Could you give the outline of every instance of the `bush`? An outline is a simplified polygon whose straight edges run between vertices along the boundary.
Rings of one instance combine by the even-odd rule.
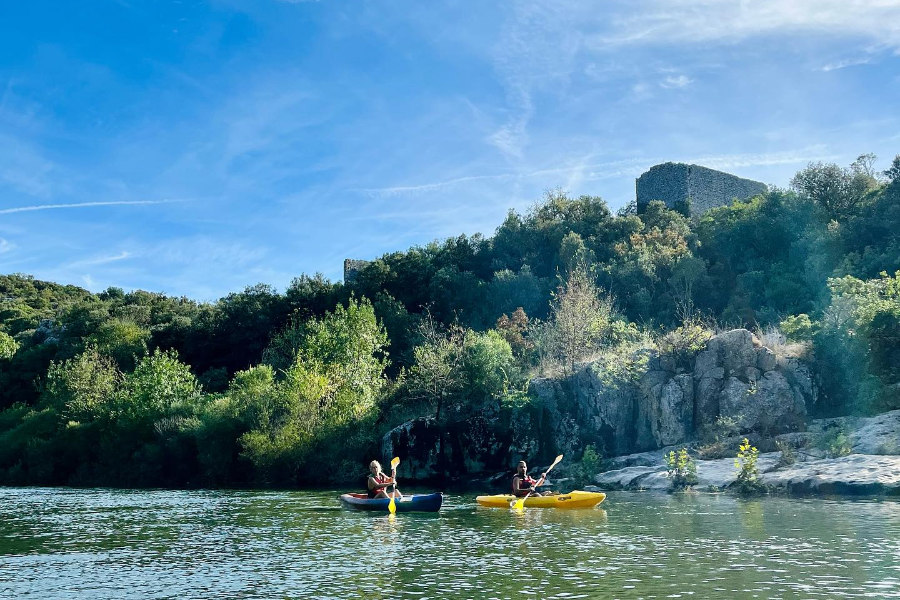
[[[759,481],[759,472],[757,464],[759,452],[756,447],[751,446],[748,439],[744,438],[741,443],[736,457],[734,463],[737,470],[737,479],[734,485],[736,490],[740,493],[745,494],[759,493],[765,490],[765,486]]]
[[[0,360],[9,359],[15,354],[19,347],[18,343],[10,336],[4,332],[0,331]]]
[[[102,354],[94,347],[89,347],[83,353],[62,363],[52,362],[48,370],[46,387],[42,400],[45,404],[56,408],[64,419],[82,422],[111,417],[114,410],[114,400],[122,384],[122,376],[115,361],[111,358]]]
[[[839,425],[824,429],[822,433],[815,439],[814,446],[825,453],[827,457],[834,458],[846,456],[852,453],[852,445],[849,437],[849,433],[844,426]]]
[[[716,419],[714,423],[707,425],[701,433],[701,438],[705,443],[700,446],[697,450],[698,455],[701,459],[708,460],[725,458],[733,455],[733,452],[728,445],[728,439],[735,437],[739,433],[740,429],[738,425],[741,416],[731,417],[719,415]]]
[[[683,448],[677,452],[671,450],[666,457],[668,478],[670,478],[672,490],[682,490],[698,483],[696,462],[688,453],[687,448]]]
[[[782,468],[796,464],[796,455],[793,446],[788,442],[781,440],[776,440],[775,443],[776,449],[782,453],[776,465],[776,468]]]
[[[807,314],[798,314],[800,315],[790,316],[781,321],[779,328],[782,333],[791,341],[811,341],[815,332],[815,328],[813,323]]]
[[[714,333],[698,320],[691,320],[678,327],[662,336],[657,343],[661,354],[671,357],[677,368],[689,369],[694,356],[705,348],[707,343]]]
[[[157,351],[141,359],[134,371],[127,376],[117,397],[116,418],[124,425],[147,427],[157,420],[165,416],[190,415],[199,407],[201,398],[200,387],[188,366],[180,361],[176,351]]]
[[[588,484],[593,483],[593,478],[600,470],[602,457],[593,444],[589,444],[584,449],[581,460],[570,468],[569,471],[576,483],[576,486],[581,487]]]

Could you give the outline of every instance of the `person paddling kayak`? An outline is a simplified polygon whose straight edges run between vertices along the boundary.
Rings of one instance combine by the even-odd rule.
[[[367,482],[368,496],[370,499],[381,498],[390,498],[392,494],[395,499],[402,498],[402,495],[396,487],[396,470],[392,471],[391,477],[389,477],[383,472],[380,464],[377,460],[373,460],[369,465],[370,474]],[[392,485],[395,485],[393,493],[389,495],[386,488]]]
[[[538,496],[548,495],[549,492],[543,494],[537,491],[537,488],[541,486],[545,481],[546,477],[546,473],[542,473],[540,480],[535,480],[527,474],[528,469],[525,461],[520,461],[517,466],[517,472],[512,481],[512,492],[515,497],[523,497],[527,495]]]

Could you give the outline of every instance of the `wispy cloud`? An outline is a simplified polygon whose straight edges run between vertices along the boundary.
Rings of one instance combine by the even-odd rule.
[[[575,58],[581,43],[581,34],[577,25],[579,12],[572,2],[560,0],[553,3],[527,1],[510,4],[510,17],[503,28],[493,52],[492,62],[506,91],[508,115],[505,123],[488,137],[488,141],[509,158],[521,159],[528,140],[527,126],[535,114],[533,94],[550,86],[564,84],[576,66]]]
[[[16,245],[6,239],[0,238],[0,254],[12,251],[16,248]]]
[[[68,268],[79,268],[87,266],[94,266],[103,265],[124,260],[133,256],[132,252],[123,251],[119,253],[111,256],[101,256],[72,262],[65,265]]]
[[[669,89],[677,88],[676,89],[684,88],[690,85],[693,81],[692,79],[683,74],[676,76],[667,76],[660,84],[661,87]]]
[[[826,64],[818,69],[818,70],[826,72],[843,69],[849,67],[870,64],[873,60],[870,58],[859,58],[857,59],[849,59]]]
[[[488,181],[507,180],[517,177],[512,173],[504,173],[500,174],[467,176],[432,183],[428,183],[417,185],[395,186],[380,188],[360,188],[351,191],[361,192],[371,196],[382,197],[396,196],[414,193],[424,193],[441,191],[462,185],[480,181]]]
[[[645,82],[639,82],[631,86],[631,92],[628,98],[630,101],[639,102],[646,100],[652,97],[653,93],[651,90],[651,86]]]
[[[900,50],[900,0],[765,0],[750,2],[727,0],[631,0],[618,4],[626,9],[610,20],[609,30],[598,35],[594,41],[594,47],[608,47],[612,45],[728,42],[733,43],[757,36],[791,32],[867,39],[876,47]]]
[[[160,200],[124,201],[108,201],[88,202],[65,204],[47,204],[18,207],[0,210],[0,214],[10,214],[24,212],[47,210],[64,209],[83,208],[107,206],[146,205],[152,205],[189,202],[191,200],[179,199],[164,199]]]

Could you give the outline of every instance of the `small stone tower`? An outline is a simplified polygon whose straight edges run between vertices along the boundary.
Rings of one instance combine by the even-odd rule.
[[[691,216],[701,215],[712,208],[730,204],[736,199],[743,200],[766,192],[768,188],[765,184],[701,166],[688,164],[667,162],[650,168],[636,180],[637,208],[639,213],[643,212],[649,202],[656,200],[662,201],[670,208],[677,208],[689,200]]]

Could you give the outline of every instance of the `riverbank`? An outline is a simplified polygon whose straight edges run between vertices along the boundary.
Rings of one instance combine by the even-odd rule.
[[[801,449],[792,452],[793,464],[781,451],[760,453],[758,460],[759,481],[771,490],[800,495],[875,495],[900,496],[900,457],[897,446],[900,441],[900,409],[868,418],[843,418],[812,421],[806,432],[777,436],[775,440]],[[596,475],[594,489],[606,491],[617,490],[667,490],[671,488],[664,456],[673,447],[657,451],[634,454],[615,458],[608,463],[611,468]],[[733,457],[711,460],[696,460],[698,482],[694,488],[724,490],[732,486],[738,478]],[[830,437],[838,441],[836,451],[847,455],[841,456],[827,456],[825,450],[805,446],[830,433]]]

